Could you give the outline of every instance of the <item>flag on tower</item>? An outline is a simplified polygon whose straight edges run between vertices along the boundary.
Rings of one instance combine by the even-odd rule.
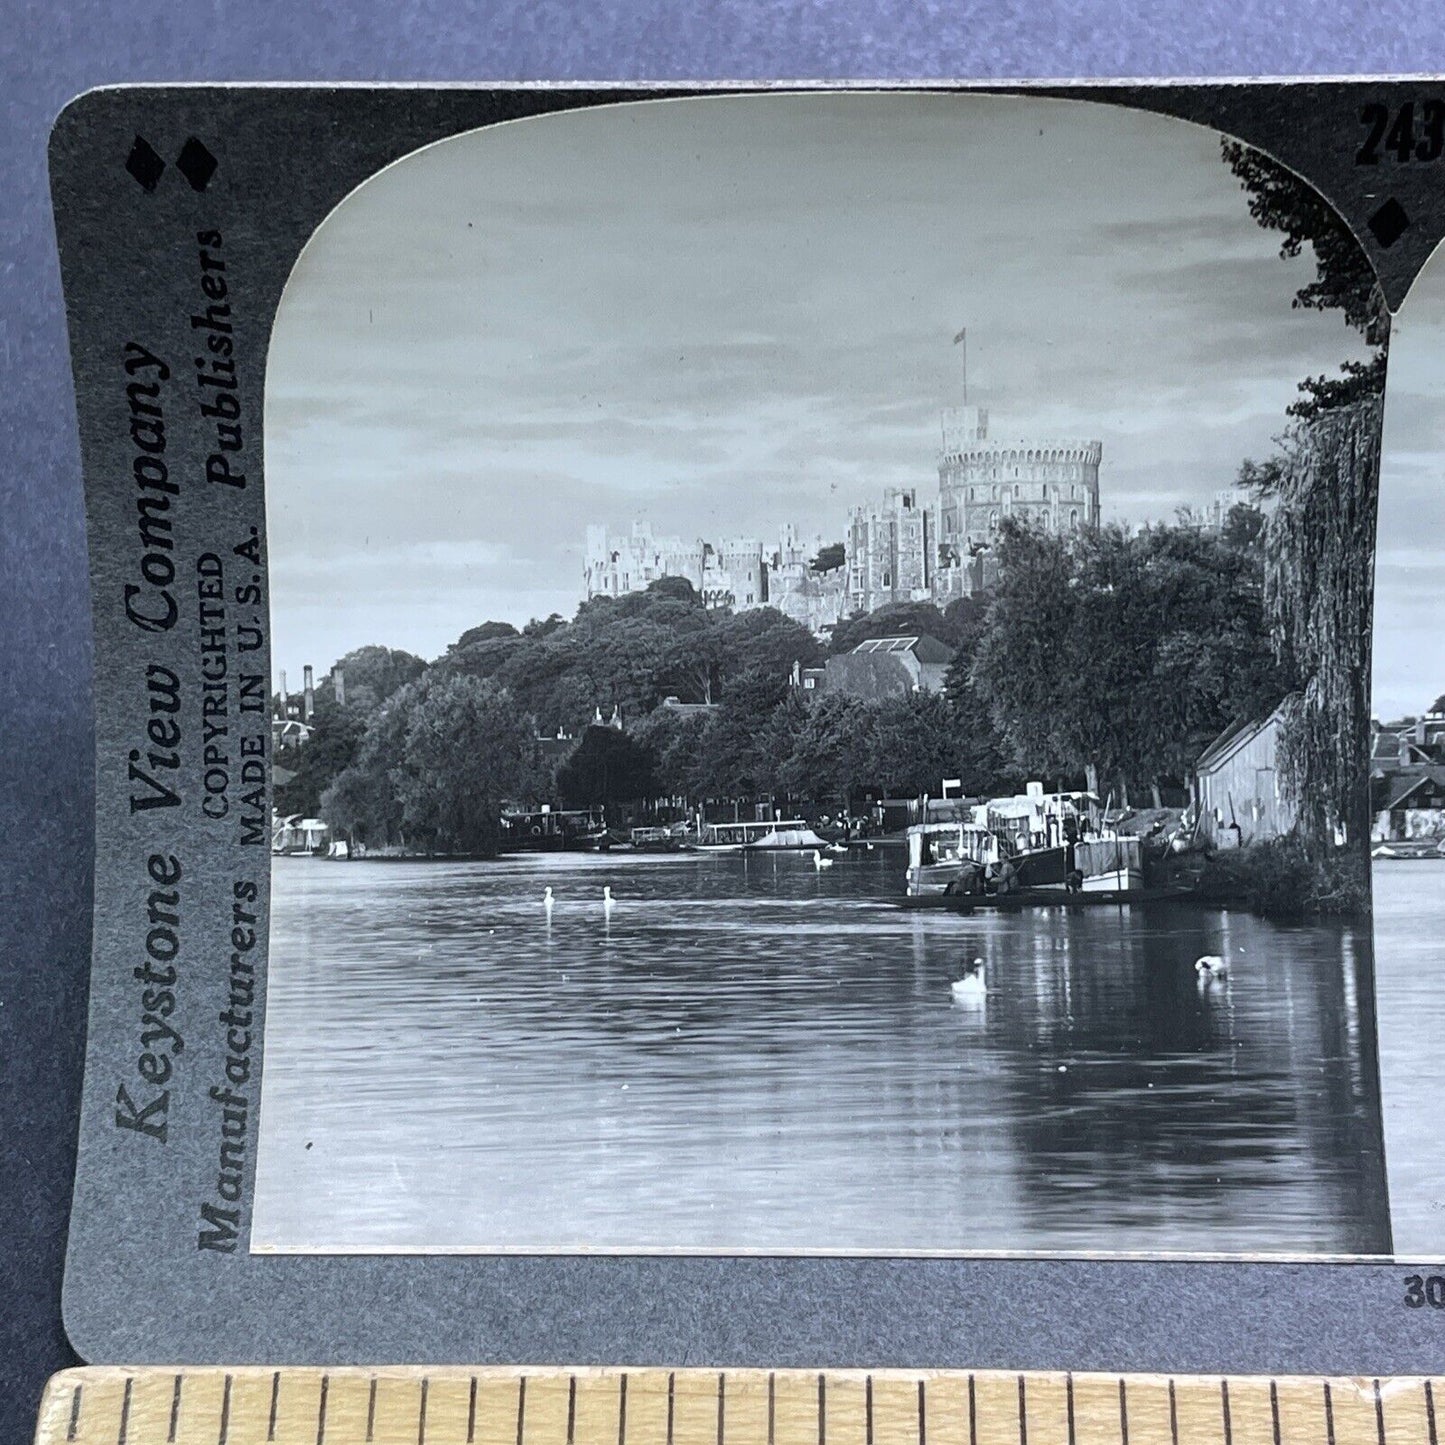
[[[953,344],[957,345],[958,344],[966,339],[966,327],[958,331],[953,338]]]

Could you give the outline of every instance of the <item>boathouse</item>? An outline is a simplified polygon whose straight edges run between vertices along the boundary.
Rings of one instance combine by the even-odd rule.
[[[1279,770],[1279,750],[1284,721],[1283,703],[1264,719],[1235,723],[1208,746],[1195,764],[1192,790],[1194,807],[1200,820],[1200,834],[1219,847],[1236,847],[1267,841],[1292,831],[1296,821],[1296,811],[1281,789]]]

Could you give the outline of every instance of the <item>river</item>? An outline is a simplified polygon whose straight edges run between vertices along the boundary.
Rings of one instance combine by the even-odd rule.
[[[1372,1253],[1390,1247],[1373,1032],[1369,932],[1334,926],[1282,927],[1239,913],[1172,905],[963,916],[901,912],[902,850],[878,847],[819,870],[808,855],[556,855],[482,863],[275,861],[265,1065],[253,1248],[288,1250],[606,1248]],[[955,1003],[949,986],[974,956],[986,960],[988,994],[972,1007]],[[1230,959],[1228,978],[1201,986],[1192,963],[1207,952]]]
[[[1445,1168],[1441,1156],[1441,1110],[1445,1095],[1445,1050],[1437,1045],[1445,1036],[1445,860],[1378,861],[1373,868],[1380,1068],[1395,1253],[1403,1259],[1445,1259]]]

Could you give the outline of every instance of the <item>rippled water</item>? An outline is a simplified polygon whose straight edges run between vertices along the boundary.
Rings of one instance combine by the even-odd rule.
[[[1395,1251],[1402,1257],[1445,1259],[1445,1163],[1441,1156],[1441,1114],[1445,1093],[1445,860],[1378,862],[1373,871],[1381,1077]]]
[[[638,857],[569,855],[467,864],[275,860],[262,1132],[253,1240],[259,1248],[678,1247],[696,1248],[1372,1252],[1389,1247],[1371,1013],[1368,936],[1330,927],[1283,929],[1244,915],[1174,906],[962,916],[900,912],[902,853],[881,847],[821,872],[799,855]],[[949,986],[972,956],[987,959],[989,991],[980,1008],[956,1005]],[[1191,965],[1201,953],[1227,954],[1229,980],[1200,988]],[[541,899],[549,883],[557,899],[549,927]],[[609,918],[601,901],[604,883],[618,898]]]

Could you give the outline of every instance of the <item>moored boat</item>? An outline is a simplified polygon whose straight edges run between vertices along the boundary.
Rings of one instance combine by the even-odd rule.
[[[908,828],[907,894],[914,898],[932,895],[992,896],[1044,890],[1072,894],[1130,894],[1143,889],[1141,840],[1104,830],[1096,796],[1086,793],[1045,793],[1036,784],[1025,794],[970,804],[954,799],[925,804],[925,820]]]
[[[683,846],[694,851],[726,853],[748,851],[785,851],[821,849],[828,845],[803,819],[765,821],[708,823],[703,825],[699,834]]]

